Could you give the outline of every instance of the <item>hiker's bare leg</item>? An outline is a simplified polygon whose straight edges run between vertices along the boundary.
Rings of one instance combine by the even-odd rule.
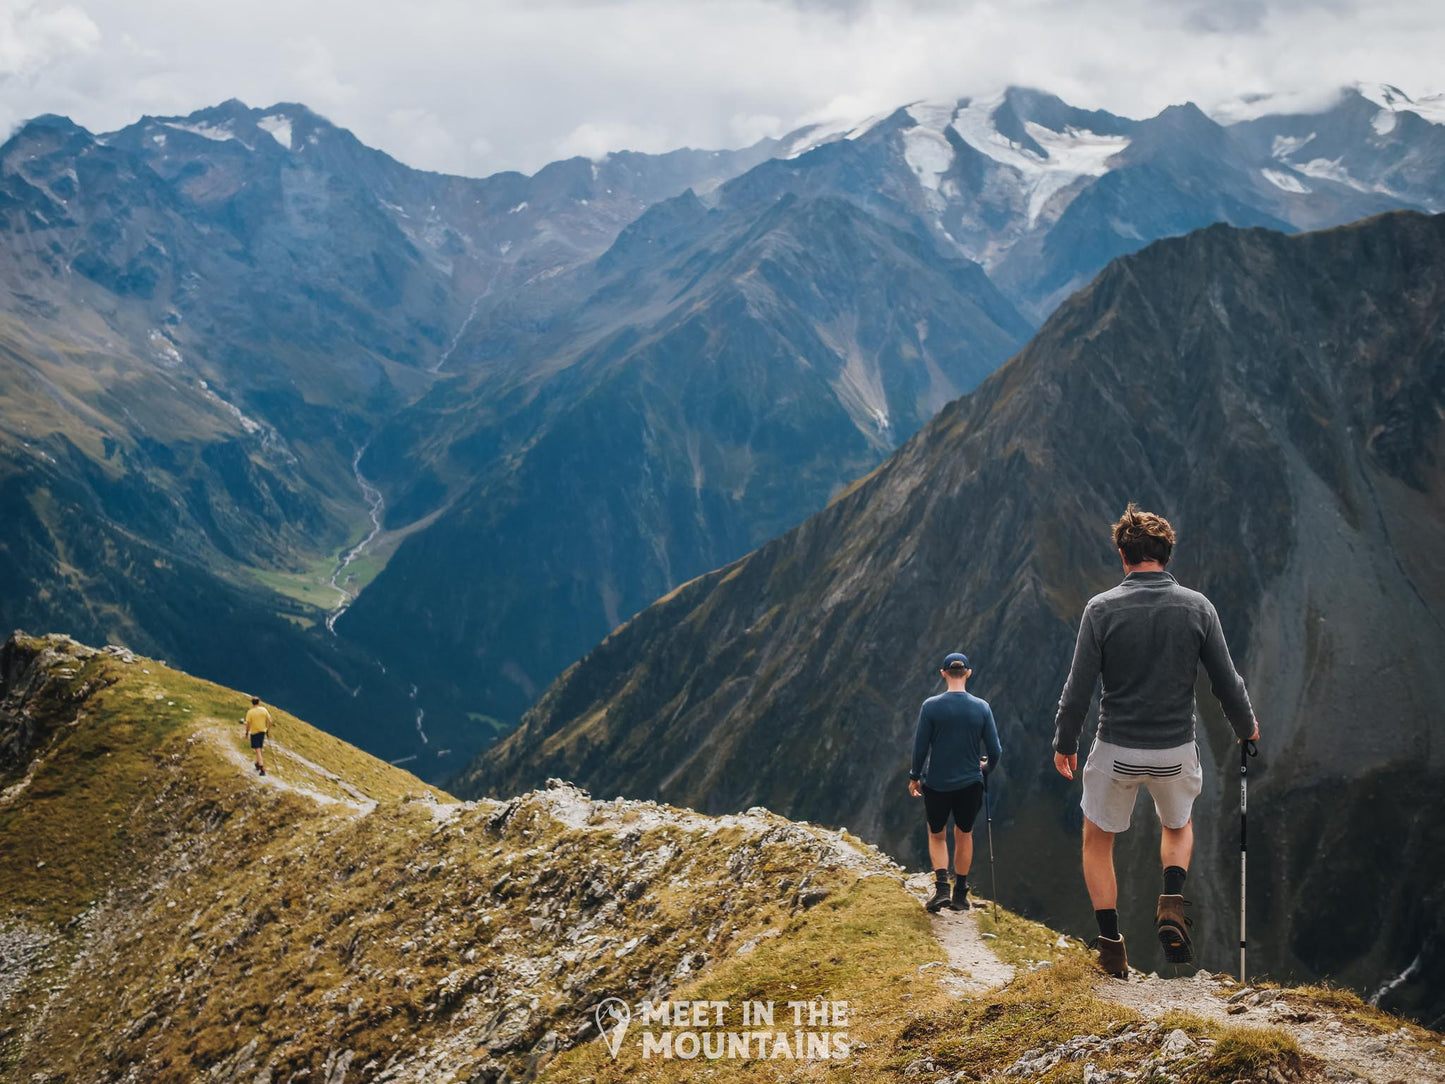
[[[1189,866],[1194,842],[1192,819],[1179,829],[1162,828],[1160,853],[1162,868],[1176,866],[1187,870]]]
[[[930,862],[932,870],[947,869],[949,864],[946,832],[946,828],[936,833],[929,831],[929,852]]]
[[[1084,817],[1082,859],[1084,877],[1093,908],[1097,910],[1115,909],[1117,904],[1117,885],[1113,861],[1114,833],[1104,831],[1086,817]]]
[[[955,826],[954,869],[957,874],[966,875],[970,869],[973,852],[973,840],[972,833],[962,831]]]

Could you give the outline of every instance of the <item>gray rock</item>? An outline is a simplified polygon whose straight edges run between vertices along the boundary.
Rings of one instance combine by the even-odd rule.
[[[1196,1043],[1181,1029],[1176,1028],[1170,1032],[1161,1045],[1160,1050],[1161,1054],[1167,1058],[1172,1059],[1182,1057],[1196,1049]]]

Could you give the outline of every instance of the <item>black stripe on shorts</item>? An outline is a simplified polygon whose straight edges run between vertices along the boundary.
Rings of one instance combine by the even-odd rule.
[[[1159,778],[1165,778],[1180,775],[1182,771],[1182,763],[1170,766],[1151,766],[1130,764],[1116,760],[1113,764],[1114,770],[1117,774],[1128,776],[1149,776]]]

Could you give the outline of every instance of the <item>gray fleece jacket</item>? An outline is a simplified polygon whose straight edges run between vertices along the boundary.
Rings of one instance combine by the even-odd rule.
[[[1072,667],[1057,708],[1054,751],[1067,755],[1077,754],[1079,737],[1098,679],[1103,678],[1098,721],[1098,739],[1128,748],[1145,749],[1171,748],[1195,740],[1194,682],[1201,661],[1233,730],[1243,740],[1254,731],[1254,714],[1245,685],[1234,667],[1215,608],[1203,594],[1183,587],[1168,572],[1132,572],[1116,588],[1093,597],[1086,606],[1078,634]]]

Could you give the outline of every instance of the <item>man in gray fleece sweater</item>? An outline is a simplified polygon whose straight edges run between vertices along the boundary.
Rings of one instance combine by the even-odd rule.
[[[1167,960],[1183,964],[1193,958],[1182,890],[1193,848],[1192,805],[1203,784],[1195,733],[1194,683],[1201,661],[1238,740],[1258,740],[1258,725],[1245,687],[1233,664],[1216,611],[1206,596],[1181,586],[1166,570],[1176,538],[1168,520],[1131,505],[1113,529],[1126,577],[1120,585],[1089,600],[1083,615],[1070,671],[1056,715],[1055,766],[1069,780],[1076,774],[1080,733],[1097,684],[1102,679],[1097,733],[1083,772],[1083,870],[1101,933],[1097,942],[1101,969],[1125,979],[1129,968],[1117,916],[1117,886],[1113,863],[1113,836],[1128,829],[1140,784],[1150,791],[1162,826],[1161,853],[1165,884],[1156,909],[1156,928]]]

